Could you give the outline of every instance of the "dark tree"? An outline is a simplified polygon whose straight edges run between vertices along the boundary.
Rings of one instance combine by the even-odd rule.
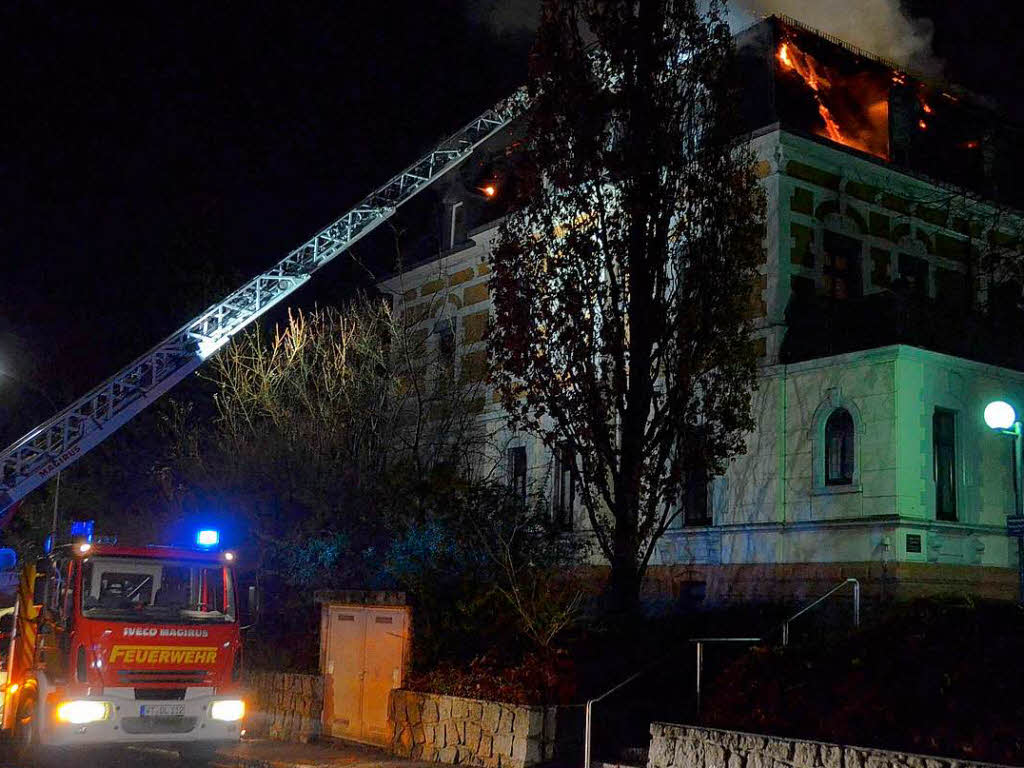
[[[763,262],[763,196],[755,178],[753,155],[738,137],[733,107],[731,38],[718,1],[702,14],[692,0],[545,0],[530,85],[534,103],[525,151],[527,184],[518,211],[504,220],[493,258],[494,329],[489,339],[494,381],[515,424],[540,433],[550,447],[563,440],[575,451],[583,479],[581,495],[598,543],[611,564],[609,598],[618,610],[634,607],[656,541],[679,514],[687,487],[701,487],[743,448],[756,367],[746,316],[758,264]]]

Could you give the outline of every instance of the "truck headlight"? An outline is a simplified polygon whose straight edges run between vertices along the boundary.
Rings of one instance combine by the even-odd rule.
[[[242,719],[245,713],[245,703],[241,700],[220,700],[212,703],[210,709],[210,715],[212,719],[223,721],[237,721]]]
[[[108,702],[88,700],[73,700],[60,703],[56,711],[56,717],[59,722],[74,724],[84,724],[109,719],[111,707]]]

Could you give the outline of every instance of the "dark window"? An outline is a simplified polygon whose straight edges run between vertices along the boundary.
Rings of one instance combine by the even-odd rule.
[[[889,251],[880,248],[872,247],[871,250],[872,269],[871,276],[871,281],[874,286],[888,286],[891,284],[890,271],[891,255]]]
[[[795,302],[808,302],[814,299],[815,293],[815,281],[811,278],[800,276],[791,276],[791,291],[792,297]]]
[[[526,448],[522,446],[508,448],[507,457],[508,483],[510,489],[521,501],[526,502],[527,464]]]
[[[900,253],[898,259],[898,266],[899,278],[895,287],[908,295],[924,298],[929,297],[928,264],[925,260],[906,254]]]
[[[951,411],[936,409],[933,418],[933,446],[934,476],[936,488],[936,519],[940,520],[953,521],[957,520],[956,501],[956,464],[955,441],[955,413]]]
[[[457,318],[446,318],[436,322],[434,328],[434,332],[437,337],[437,348],[440,361],[445,364],[450,365],[454,363],[455,351],[455,339]]]
[[[970,292],[971,282],[967,274],[952,270],[942,269],[935,269],[935,280],[936,298],[946,311],[964,312],[968,310],[970,302]]]
[[[575,498],[575,479],[576,473],[575,454],[567,443],[560,443],[556,446],[555,455],[555,468],[553,510],[553,521],[558,527],[568,530],[572,528],[572,521]]]
[[[712,524],[708,496],[708,479],[705,472],[694,472],[688,481],[684,493],[684,525],[689,526],[704,526]]]
[[[1018,319],[1021,307],[1022,292],[1020,284],[1010,281],[990,285],[988,289],[987,311],[992,318],[998,322],[1005,322],[1014,323]]]
[[[831,231],[825,231],[823,241],[823,281],[824,293],[831,298],[840,300],[862,296],[861,255],[861,242],[853,238]]]
[[[849,412],[842,407],[832,412],[825,425],[825,485],[847,485],[853,483],[855,438],[853,421]]]

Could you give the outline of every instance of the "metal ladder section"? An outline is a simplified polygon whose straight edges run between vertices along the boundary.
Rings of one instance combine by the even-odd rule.
[[[197,316],[116,374],[0,452],[0,515],[19,500],[94,447],[197,368],[234,335],[302,286],[314,273],[389,218],[396,209],[467,158],[481,144],[526,111],[529,96],[523,87],[467,124],[267,270]]]
[[[690,642],[695,644],[696,652],[696,680],[695,684],[696,712],[699,717],[701,706],[703,659],[704,645],[711,643],[736,643],[753,644],[762,642],[776,630],[780,630],[783,647],[788,647],[790,623],[820,604],[840,590],[848,585],[853,586],[853,624],[855,628],[860,626],[860,584],[856,578],[849,578],[841,582],[760,637],[711,637],[691,638]],[[588,700],[585,705],[584,768],[591,768],[592,718],[592,706],[623,688],[674,654],[674,650],[657,659],[598,696]]]

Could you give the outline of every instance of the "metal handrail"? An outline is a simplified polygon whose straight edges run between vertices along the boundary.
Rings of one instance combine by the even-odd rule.
[[[598,696],[587,700],[585,710],[584,768],[591,768],[592,710],[594,705],[630,683],[676,652],[673,650],[650,663]],[[853,623],[856,628],[860,626],[860,584],[856,578],[848,578],[785,620],[781,625],[783,647],[787,646],[789,638],[789,623],[816,606],[848,584],[853,583],[854,609]],[[763,641],[763,637],[712,637],[690,638],[689,642],[696,643],[696,711],[699,717],[701,703],[703,656],[703,646],[707,643],[758,643]],[[774,629],[765,634],[771,634]]]
[[[853,623],[855,628],[860,627],[860,586],[859,581],[855,578],[849,578],[834,587],[784,621],[781,626],[782,630],[782,641],[783,647],[787,647],[789,639],[789,624],[797,618],[810,610],[844,587],[848,584],[853,584],[854,611],[853,616]]]
[[[705,643],[728,643],[732,642],[743,643],[759,643],[764,639],[760,637],[706,637],[704,638],[691,638],[690,642],[695,643],[696,653],[695,700],[696,713],[699,717],[701,707],[702,687],[703,651],[703,647]]]
[[[660,663],[673,652],[669,652],[650,663],[598,696],[587,700],[585,707],[585,732],[584,755],[584,768],[590,768],[591,762],[592,706],[638,678]]]
[[[858,580],[854,578],[848,578],[831,589],[783,621],[777,628],[781,628],[783,647],[787,647],[789,640],[789,626],[791,622],[810,610],[847,585],[852,583],[854,602],[853,623],[855,628],[860,626],[860,585]],[[701,707],[702,689],[703,647],[705,643],[728,643],[732,642],[755,643],[762,642],[763,637],[707,637],[703,638],[691,638],[690,642],[695,643],[696,651],[696,671],[695,690],[696,712],[699,717]],[[774,628],[764,635],[772,635]]]

